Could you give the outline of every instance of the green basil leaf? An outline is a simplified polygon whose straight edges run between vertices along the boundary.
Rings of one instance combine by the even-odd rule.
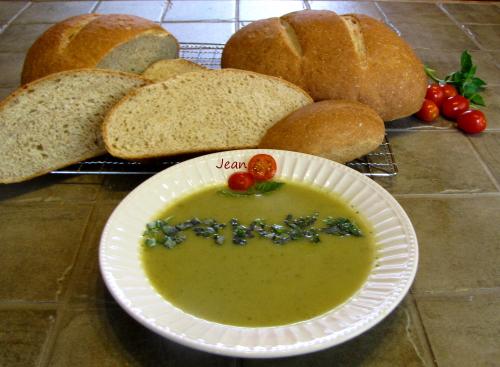
[[[462,86],[461,94],[465,97],[467,98],[471,98],[472,96],[477,94],[478,91],[479,93],[479,87],[476,85],[472,83],[467,83]]]
[[[432,69],[426,65],[424,65],[424,70],[428,77],[435,81],[439,83],[443,83],[445,81],[440,79],[439,79],[437,75],[436,74],[436,70]]]
[[[473,77],[471,81],[476,85],[479,85],[477,86],[482,87],[486,85],[486,82],[483,80],[477,77]]]
[[[469,54],[466,49],[462,54],[461,57],[461,72],[464,73],[468,73],[471,69],[473,65],[472,62],[472,58],[470,54]]]
[[[470,99],[471,102],[477,105],[484,106],[486,106],[484,100],[479,94],[474,94]]]
[[[269,181],[263,181],[265,182],[260,182],[255,185],[255,190],[259,193],[266,193],[277,190],[278,189],[285,184],[283,182]]]

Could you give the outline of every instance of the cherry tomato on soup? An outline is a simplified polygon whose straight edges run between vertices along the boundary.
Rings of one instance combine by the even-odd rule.
[[[481,111],[477,110],[468,110],[460,115],[457,119],[457,127],[461,130],[467,133],[472,134],[481,132],[485,129],[487,125],[487,121],[485,115]]]
[[[228,181],[228,185],[230,189],[237,191],[245,191],[249,189],[254,183],[254,178],[250,173],[246,172],[235,172],[229,177]]]
[[[444,116],[450,119],[454,120],[460,115],[469,109],[469,100],[461,95],[456,95],[445,100],[442,105],[441,111]]]
[[[431,122],[435,120],[439,115],[439,109],[436,104],[432,101],[425,98],[423,104],[421,108],[416,114],[417,117],[421,120],[427,122]]]
[[[273,157],[267,154],[258,154],[251,158],[248,164],[248,172],[253,176],[255,180],[259,181],[268,180],[272,178],[275,174],[277,169],[277,164]]]
[[[440,107],[444,99],[445,99],[444,94],[442,87],[439,84],[436,83],[428,85],[427,90],[425,97],[425,99],[432,101],[436,104],[437,107]]]
[[[453,85],[449,84],[440,85],[444,95],[444,99],[458,95],[458,93],[456,89]]]

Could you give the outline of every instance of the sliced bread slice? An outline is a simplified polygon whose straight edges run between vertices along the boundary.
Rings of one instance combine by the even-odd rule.
[[[146,85],[149,81],[136,75],[119,72],[93,69],[80,69],[53,74],[21,87],[14,92],[0,103],[0,156],[0,183],[20,182],[43,174],[58,168],[105,153],[100,130],[103,117],[107,111],[112,106],[132,89]]]
[[[309,95],[298,87],[281,79],[246,71],[227,69],[182,74],[166,81],[137,89],[120,101],[106,116],[103,126],[103,136],[108,153],[126,159],[138,159],[176,155],[176,154],[256,147],[268,128],[294,110],[313,102]]]
[[[206,70],[206,68],[198,64],[185,59],[165,59],[156,62],[152,64],[146,69],[142,75],[146,78],[152,80],[156,82],[164,81],[177,75],[189,72]]]

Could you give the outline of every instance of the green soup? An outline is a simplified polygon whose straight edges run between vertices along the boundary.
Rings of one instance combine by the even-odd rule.
[[[321,242],[315,244],[303,239],[280,245],[259,237],[251,238],[246,245],[236,245],[231,242],[231,230],[226,228],[224,233],[228,238],[223,245],[218,245],[209,239],[200,237],[188,231],[186,241],[171,249],[160,246],[149,248],[143,245],[142,256],[143,266],[155,289],[170,302],[184,311],[201,318],[225,324],[250,327],[280,325],[313,318],[343,303],[359,289],[368,276],[374,261],[374,239],[371,227],[356,211],[330,193],[305,185],[287,182],[282,188],[267,195],[242,197],[227,197],[216,193],[221,187],[210,187],[179,199],[166,208],[157,218],[173,217],[171,221],[178,223],[194,217],[215,219],[219,222],[226,222],[235,217],[242,223],[249,223],[258,217],[273,223],[282,223],[285,215],[304,216],[319,212],[319,221],[326,216],[347,218],[356,223],[363,233],[363,237],[321,235]]]

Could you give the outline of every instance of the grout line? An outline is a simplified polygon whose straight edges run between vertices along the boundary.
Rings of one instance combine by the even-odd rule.
[[[91,14],[95,12],[99,5],[100,5],[101,1],[100,0],[96,2],[93,7],[89,10],[89,14]]]
[[[3,27],[0,28],[0,34],[2,34],[15,20],[16,19],[27,9],[32,5],[32,2],[28,2],[25,6],[21,8],[18,12],[5,23]]]
[[[458,192],[456,193],[424,193],[420,194],[416,193],[402,194],[392,194],[395,198],[420,199],[426,199],[424,198],[431,199],[433,198],[438,199],[461,199],[484,198],[500,198],[500,192]]]
[[[70,292],[72,283],[74,283],[74,277],[75,271],[78,267],[78,260],[83,256],[82,254],[85,250],[84,241],[87,236],[93,215],[97,210],[97,199],[93,204],[92,208],[87,218],[83,233],[79,241],[79,246],[72,263],[71,270],[68,275],[69,276],[67,286],[58,303],[55,320],[47,335],[46,339],[42,347],[38,360],[38,366],[49,366],[50,358],[52,354],[60,329],[62,323],[68,307],[71,292]]]
[[[418,320],[419,331],[422,335],[419,337],[424,339],[423,346],[430,355],[431,356],[433,365],[437,367],[437,360],[429,337],[419,308],[415,298],[411,293],[409,296],[411,304],[415,310],[416,316]]]
[[[159,22],[162,23],[167,14],[167,13],[171,8],[173,5],[172,0],[164,0],[161,15],[160,13],[160,18]]]
[[[235,28],[235,32],[239,31],[240,27],[240,0],[235,0],[235,23],[236,21]]]
[[[425,291],[419,291],[415,292],[412,288],[412,294],[415,299],[440,299],[459,298],[479,296],[496,294],[497,296],[500,292],[500,287],[485,287],[481,288],[467,288],[451,290]]]
[[[500,183],[498,182],[488,166],[484,161],[482,157],[472,142],[470,137],[467,137],[467,140],[473,151],[476,157],[479,161],[484,170],[498,191],[500,192]]]
[[[474,43],[479,50],[483,50],[483,48],[474,35],[464,24],[462,24],[451,15],[448,10],[444,7],[442,2],[439,2],[435,4],[441,11],[445,13],[454,24],[465,33],[468,38]]]
[[[402,36],[401,33],[397,27],[392,23],[387,15],[378,3],[379,2],[375,2],[372,4],[374,4],[376,8],[382,16],[383,20],[383,24],[384,23],[390,27],[397,35],[401,37]]]

